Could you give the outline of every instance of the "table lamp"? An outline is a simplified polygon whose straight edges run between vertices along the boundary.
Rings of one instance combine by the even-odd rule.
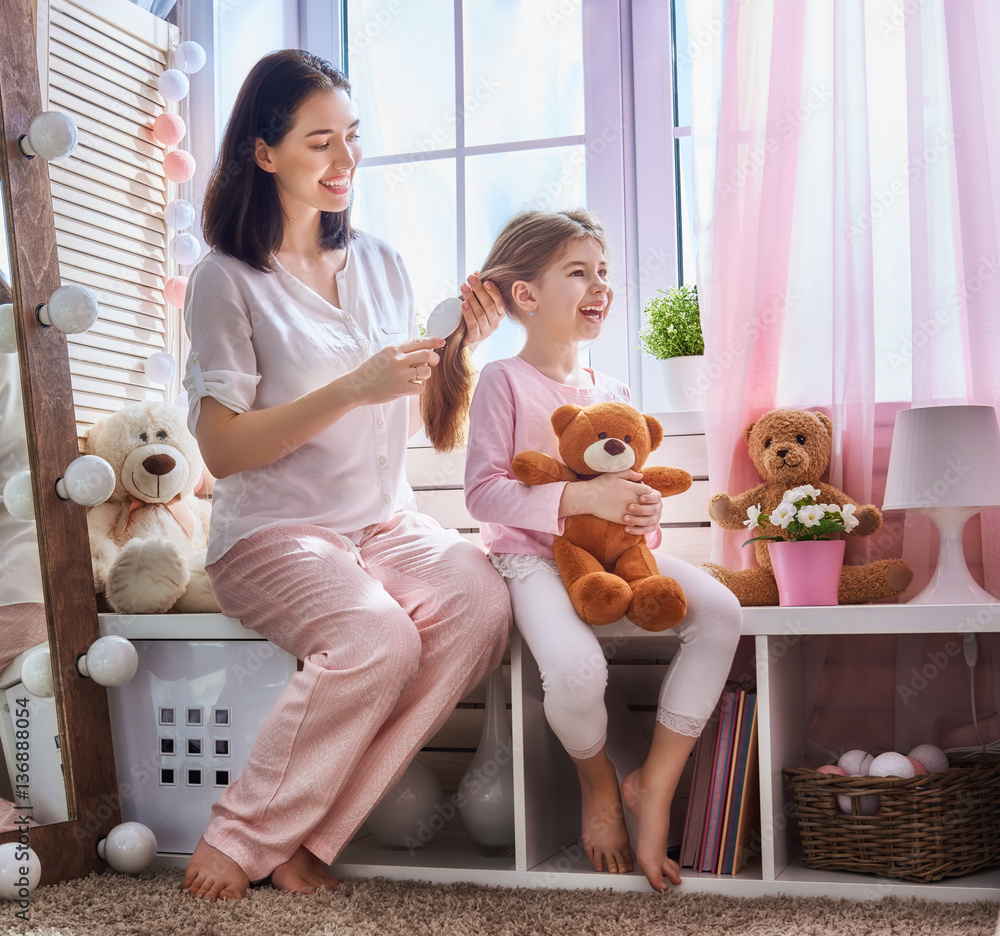
[[[940,541],[937,567],[931,582],[908,603],[932,604],[995,603],[999,600],[977,584],[968,569],[962,548],[962,531],[967,521],[984,508],[1000,506],[1000,429],[994,407],[979,405],[949,405],[906,409],[897,412],[892,442],[882,510],[913,510],[930,518],[937,527]]]

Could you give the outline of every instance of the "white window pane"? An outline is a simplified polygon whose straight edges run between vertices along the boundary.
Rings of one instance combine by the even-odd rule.
[[[455,186],[455,160],[447,159],[378,167],[360,167],[355,177],[356,195],[351,221],[356,227],[384,239],[401,253],[413,285],[418,319],[424,321],[431,310],[442,298],[459,295],[456,279],[456,233],[454,220],[457,212]]]
[[[511,216],[524,209],[551,211],[585,206],[585,148],[582,145],[470,157],[466,161],[466,265],[469,271],[480,268],[497,234]],[[499,329],[477,349],[474,359],[477,365],[516,354],[523,343],[523,332],[511,322],[505,321]]]
[[[582,4],[568,0],[479,0],[464,5],[465,142],[470,146],[530,139],[542,139],[584,133]]]
[[[455,147],[455,74],[454,5],[452,0],[421,0],[420,4],[398,0],[349,0],[347,25],[349,76],[360,112],[364,152],[368,157]]]

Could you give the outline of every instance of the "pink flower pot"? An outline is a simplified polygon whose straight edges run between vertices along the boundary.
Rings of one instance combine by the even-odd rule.
[[[797,541],[768,542],[768,548],[779,594],[780,606],[800,606],[837,605],[839,584],[843,563],[845,540],[806,540]]]

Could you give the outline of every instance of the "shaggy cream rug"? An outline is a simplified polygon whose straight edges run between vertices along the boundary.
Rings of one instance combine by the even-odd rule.
[[[618,893],[610,891],[485,888],[467,884],[441,885],[373,879],[346,880],[334,891],[301,898],[264,887],[254,889],[245,901],[206,904],[180,892],[181,871],[169,868],[132,877],[109,873],[35,890],[27,925],[15,918],[11,904],[0,904],[0,934],[7,936],[283,936],[422,936],[429,933],[444,936],[585,936],[675,936],[825,936],[830,933],[857,936],[994,936],[999,905],[984,901],[960,904],[890,898],[867,902],[810,898],[735,898],[699,893]]]

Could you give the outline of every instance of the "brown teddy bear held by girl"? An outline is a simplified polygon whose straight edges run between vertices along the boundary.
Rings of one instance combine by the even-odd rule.
[[[744,530],[748,507],[759,505],[765,514],[770,514],[782,500],[786,491],[801,485],[811,485],[819,489],[824,502],[843,506],[852,503],[857,509],[854,517],[860,522],[850,535],[867,536],[877,531],[882,524],[881,512],[871,504],[861,505],[840,490],[819,480],[829,462],[832,439],[832,421],[823,413],[787,409],[771,411],[746,427],[744,434],[752,461],[764,480],[762,484],[735,497],[722,493],[713,496],[709,503],[709,512],[713,520],[726,530]],[[845,565],[841,575],[838,600],[840,604],[859,604],[902,593],[912,581],[913,569],[903,559],[884,559],[861,565]],[[778,605],[778,592],[765,540],[755,544],[758,567],[735,571],[707,562],[702,567],[733,591],[743,606]]]

